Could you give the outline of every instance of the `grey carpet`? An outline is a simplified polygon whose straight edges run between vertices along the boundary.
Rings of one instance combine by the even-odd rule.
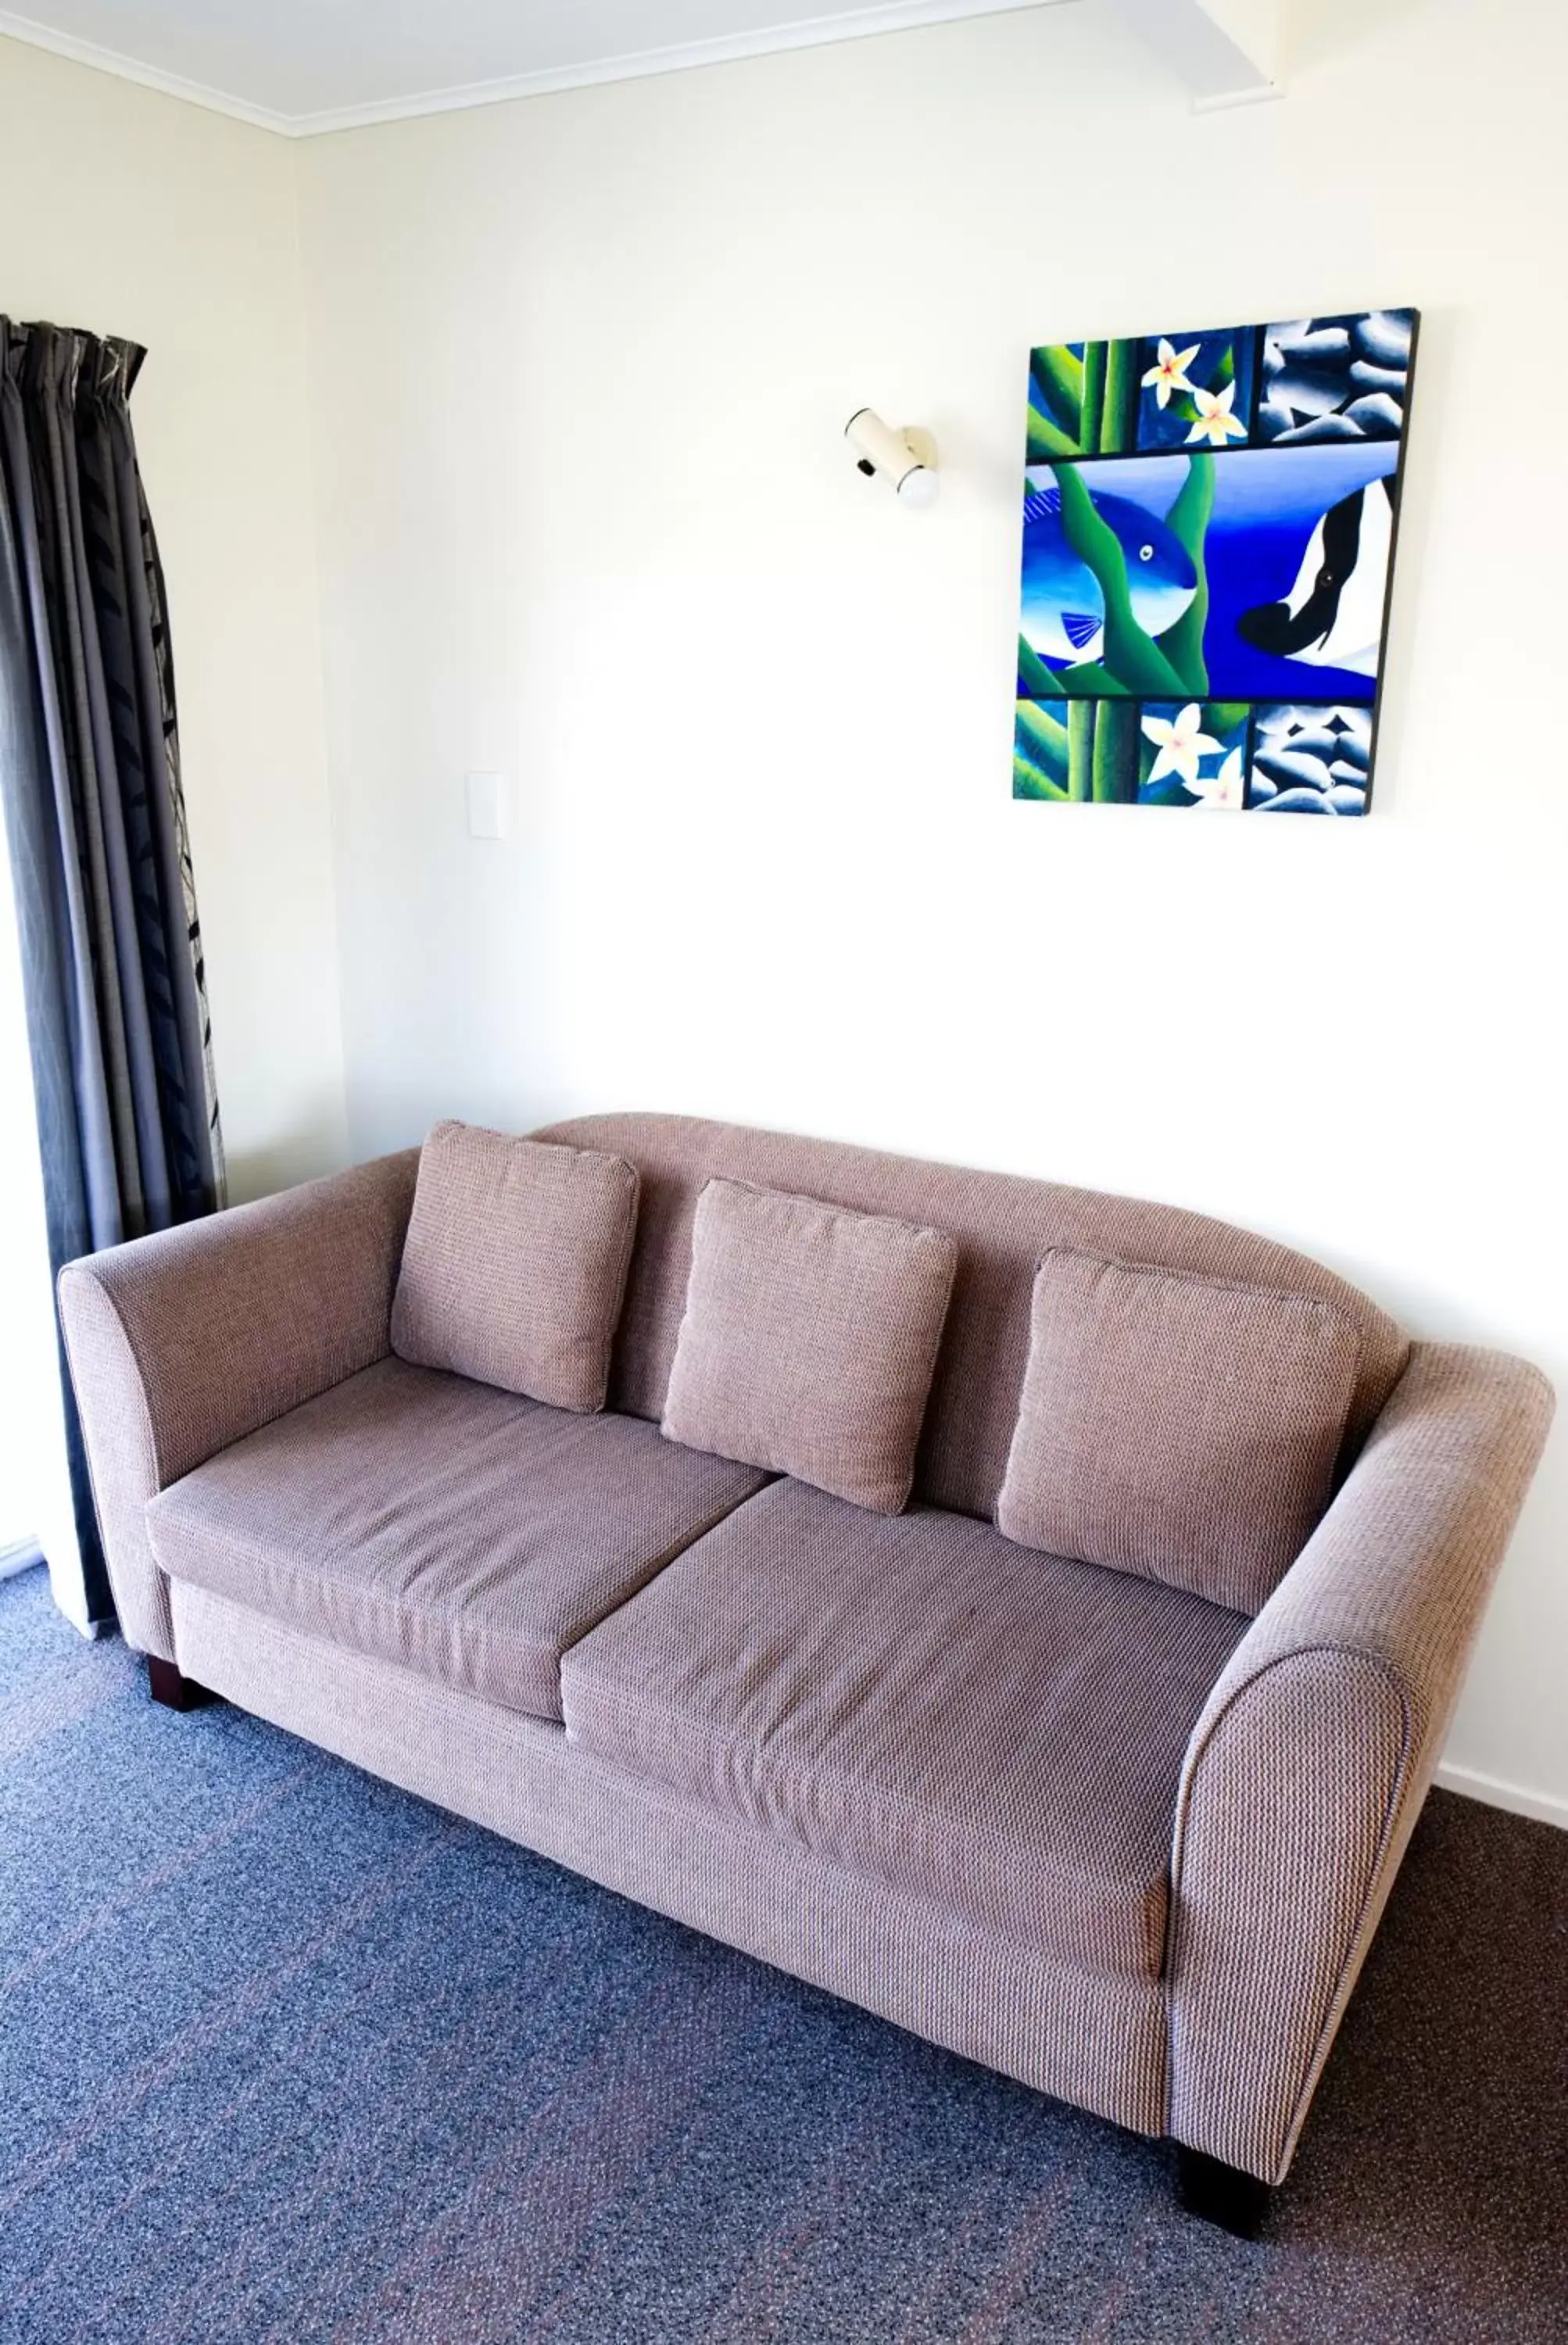
[[[596,1889],[222,1706],[182,1719],[153,1708],[123,1646],[85,1646],[54,1613],[39,1573],[0,1585],[0,2328],[5,2344],[243,2345],[1563,2345],[1568,2317],[1568,1835],[1434,1794],[1329,2070],[1273,2238],[1249,2246],[1185,2219],[1173,2206],[1166,2152],[998,2079]]]

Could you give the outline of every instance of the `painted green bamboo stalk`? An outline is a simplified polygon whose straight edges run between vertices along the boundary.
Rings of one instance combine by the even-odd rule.
[[[1095,803],[1130,803],[1136,799],[1138,764],[1138,711],[1130,700],[1106,700],[1097,706],[1092,771],[1092,795]]]
[[[1045,345],[1032,350],[1030,364],[1037,405],[1064,432],[1074,439],[1074,447],[1082,453],[1082,422],[1084,394],[1084,365],[1069,348],[1059,345]]]
[[[1069,768],[1067,781],[1068,797],[1074,802],[1087,802],[1092,797],[1095,704],[1084,698],[1070,702],[1068,710]]]
[[[1082,419],[1079,436],[1082,448],[1091,452],[1099,448],[1105,400],[1106,363],[1106,346],[1102,340],[1085,344],[1083,365]]]
[[[1077,442],[1031,403],[1028,414],[1026,462],[1031,464],[1045,462],[1058,456],[1077,456],[1082,452]]]
[[[1015,751],[1013,760],[1013,798],[1038,801],[1066,802],[1067,794],[1064,789],[1042,772],[1021,754]]]
[[[1071,754],[1069,726],[1028,701],[1016,705],[1016,731],[1019,749],[1039,768],[1061,784],[1068,783]]]
[[[1166,517],[1167,525],[1193,563],[1196,575],[1196,589],[1192,602],[1180,618],[1157,639],[1158,647],[1182,679],[1184,688],[1196,697],[1207,692],[1209,679],[1204,654],[1204,637],[1209,606],[1209,593],[1205,555],[1206,535],[1215,495],[1214,459],[1207,452],[1196,451],[1189,458],[1186,477]]]
[[[1024,637],[1019,636],[1018,686],[1020,699],[1035,700],[1064,697],[1062,684],[1054,671],[1038,655]]]
[[[1105,610],[1103,665],[1111,678],[1130,692],[1155,698],[1188,697],[1180,676],[1133,614],[1123,550],[1114,532],[1095,510],[1076,466],[1060,462],[1051,467],[1060,491],[1063,527],[1069,543],[1087,565],[1100,587]]]
[[[1105,371],[1103,407],[1097,445],[1101,453],[1123,453],[1132,447],[1135,438],[1135,421],[1139,387],[1136,368],[1138,346],[1135,341],[1117,340],[1104,344]]]

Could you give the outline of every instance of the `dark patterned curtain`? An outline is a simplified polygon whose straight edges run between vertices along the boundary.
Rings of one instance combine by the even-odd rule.
[[[132,343],[0,318],[0,782],[17,915],[52,1264],[211,1212],[222,1202],[223,1169],[203,968],[178,762],[174,685],[162,569],[137,468],[127,401],[145,353]],[[61,1354],[73,1497],[91,1619],[113,1619],[76,1414]]]

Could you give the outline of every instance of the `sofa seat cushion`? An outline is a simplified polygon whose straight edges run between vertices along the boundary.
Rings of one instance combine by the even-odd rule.
[[[564,1656],[561,1690],[568,1737],[632,1773],[675,1788],[988,1927],[1095,1969],[1150,1977],[1161,1967],[1177,1775],[1191,1727],[1247,1621],[1183,1590],[1020,1548],[978,1519],[927,1508],[884,1518],[785,1479],[752,1498]]]
[[[665,1442],[655,1426],[633,1417],[569,1414],[501,1390],[387,1357],[234,1445],[149,1501],[146,1516],[154,1555],[170,1576],[245,1603],[307,1633],[406,1667],[536,1718],[559,1721],[561,1653],[767,1478],[756,1470]]]

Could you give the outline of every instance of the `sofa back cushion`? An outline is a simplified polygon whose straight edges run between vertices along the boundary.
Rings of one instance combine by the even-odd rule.
[[[662,1430],[675,1441],[796,1477],[868,1510],[897,1515],[908,1502],[920,1430],[954,1274],[954,1242],[934,1230],[717,1178],[707,1183],[697,1202],[687,1294],[663,1410]]]
[[[453,1121],[436,1125],[422,1149],[412,1210],[391,1316],[391,1348],[408,1362],[458,1374],[567,1410],[588,1413],[603,1408],[636,1226],[639,1182],[634,1167],[615,1153],[505,1136]]]
[[[686,1297],[696,1204],[706,1181],[717,1175],[934,1227],[952,1235],[959,1264],[916,1461],[915,1499],[993,1519],[1017,1416],[1029,1343],[1032,1288],[1041,1257],[1055,1245],[1322,1297],[1342,1307],[1361,1334],[1362,1348],[1341,1473],[1387,1399],[1409,1356],[1409,1342],[1397,1325],[1356,1289],[1320,1264],[1256,1234],[1174,1207],[815,1140],[673,1115],[636,1113],[589,1117],[550,1128],[542,1138],[618,1152],[636,1167],[642,1183],[636,1241],[612,1368],[610,1406],[657,1420],[661,1416]]]
[[[1361,1337],[1346,1312],[1322,1297],[1051,1249],[1034,1279],[1030,1355],[997,1517],[999,1529],[1022,1544],[1162,1581],[1235,1610],[1257,1613],[1287,1571],[1328,1503],[1358,1376]]]

